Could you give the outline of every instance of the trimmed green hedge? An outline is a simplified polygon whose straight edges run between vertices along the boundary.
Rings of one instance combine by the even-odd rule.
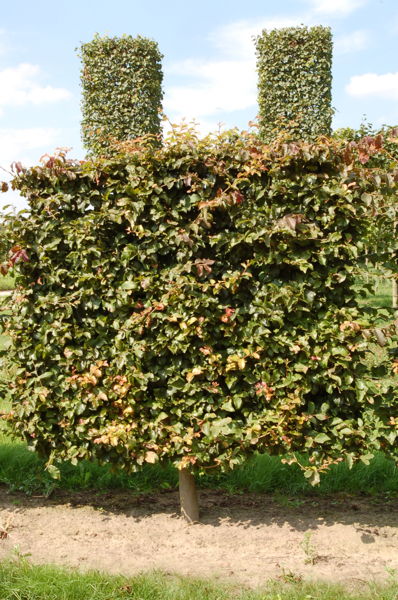
[[[19,174],[12,184],[29,199],[31,212],[10,223],[12,244],[30,259],[17,261],[19,291],[7,329],[14,342],[10,359],[18,368],[9,423],[30,445],[53,460],[95,457],[132,470],[146,461],[170,460],[181,467],[232,467],[255,450],[277,453],[309,452],[311,462],[305,473],[316,483],[319,469],[346,457],[349,462],[379,448],[395,456],[397,396],[379,368],[376,376],[366,365],[373,312],[358,305],[354,284],[356,266],[361,259],[367,239],[382,217],[375,209],[391,182],[360,164],[354,148],[327,138],[318,143],[264,145],[254,136],[232,132],[200,140],[189,132],[172,136],[162,148],[137,143],[118,156],[79,163],[60,156]]]
[[[303,26],[265,31],[256,40],[258,79],[258,95],[260,126],[260,133],[265,140],[272,140],[281,131],[286,131],[295,139],[313,140],[320,135],[330,135],[333,111],[331,106],[332,62],[332,37],[330,28],[319,26],[308,28]]]
[[[80,52],[82,63],[81,79],[82,89],[82,134],[84,145],[92,155],[108,154],[114,142],[129,140],[148,134],[160,136],[161,132],[160,121],[163,95],[162,86],[163,75],[161,65],[162,55],[159,51],[157,43],[141,36],[134,38],[126,36],[112,38],[96,35],[92,41],[81,45]]]

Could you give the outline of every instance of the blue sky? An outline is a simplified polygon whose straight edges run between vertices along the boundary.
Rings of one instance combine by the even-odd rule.
[[[43,154],[52,152],[57,147],[71,147],[70,157],[81,158],[85,155],[80,140],[80,62],[75,49],[83,42],[91,41],[95,33],[112,36],[126,34],[146,36],[156,40],[164,57],[164,110],[173,122],[195,119],[203,133],[217,128],[220,122],[227,128],[236,126],[243,128],[257,115],[255,53],[252,38],[264,29],[297,25],[326,25],[331,26],[334,40],[333,83],[334,127],[359,126],[364,114],[373,125],[398,124],[398,3],[394,0],[266,0],[203,0],[194,2],[179,0],[73,0],[53,2],[46,0],[21,0],[17,2],[3,2],[0,30],[0,165],[6,169],[16,160],[28,165],[37,163]],[[23,204],[13,192],[0,197],[1,203],[11,202],[20,208]]]

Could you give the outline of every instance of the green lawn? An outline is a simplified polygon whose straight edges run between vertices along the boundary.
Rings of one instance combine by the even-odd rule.
[[[14,288],[15,282],[15,277],[11,275],[0,275],[0,290],[10,290]]]
[[[383,281],[378,284],[376,288],[375,293],[372,297],[372,301],[373,305],[382,308],[392,308],[392,285],[390,280],[386,280],[388,281]]]
[[[392,283],[390,279],[384,279],[378,276],[372,276],[371,272],[366,283],[370,283],[373,284],[374,288],[373,292],[368,294],[368,297],[360,300],[360,304],[366,304],[368,303],[375,307],[391,309],[392,307]],[[365,281],[363,278],[362,280],[364,283]],[[358,280],[358,287],[360,285]]]
[[[398,582],[392,578],[390,583],[384,586],[368,585],[361,592],[349,592],[340,586],[318,583],[287,582],[273,581],[263,588],[255,591],[235,585],[224,585],[207,580],[164,574],[159,572],[144,574],[130,578],[111,576],[95,572],[84,574],[52,567],[32,567],[26,559],[2,562],[0,569],[0,600],[398,600]]]
[[[228,473],[210,472],[198,478],[198,485],[203,488],[222,489],[232,493],[252,492],[273,494],[287,499],[310,494],[324,495],[342,492],[357,494],[376,495],[398,495],[398,471],[394,462],[386,458],[380,452],[367,466],[362,463],[355,464],[351,471],[345,463],[334,466],[322,477],[320,485],[314,489],[306,480],[297,466],[283,464],[280,458],[266,455],[256,455],[239,467]],[[67,463],[60,464],[61,480],[55,480],[45,471],[44,463],[36,454],[29,451],[24,443],[13,441],[4,432],[0,437],[0,482],[7,485],[11,491],[22,491],[28,494],[49,494],[56,488],[75,490],[89,489],[100,490],[125,489],[137,493],[146,493],[163,489],[175,489],[178,484],[178,473],[173,467],[147,464],[136,473],[130,474],[112,469],[110,466],[84,461],[75,466]],[[301,457],[301,461],[305,463],[305,457]]]
[[[0,350],[2,350],[6,349],[9,343],[9,337],[3,334],[0,334]]]

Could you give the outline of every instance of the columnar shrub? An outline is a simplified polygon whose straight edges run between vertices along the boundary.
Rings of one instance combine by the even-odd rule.
[[[356,266],[368,236],[379,220],[375,208],[388,181],[359,163],[354,150],[336,141],[264,145],[254,136],[228,133],[200,141],[190,132],[171,138],[162,148],[131,143],[117,156],[80,163],[59,156],[19,174],[12,183],[29,199],[31,209],[10,224],[12,242],[29,260],[14,261],[19,272],[8,331],[14,342],[9,355],[19,374],[12,389],[13,407],[8,418],[15,431],[51,460],[95,458],[132,470],[146,462],[170,461],[180,468],[198,469],[208,466],[231,468],[255,450],[276,453],[309,452],[308,476],[316,483],[319,470],[346,457],[349,462],[381,448],[396,456],[397,395],[380,370],[373,374],[365,361],[373,326],[372,313],[359,306],[354,286]]]
[[[81,45],[80,53],[82,64],[81,76],[82,94],[82,134],[84,145],[90,153],[100,155],[107,152],[114,141],[129,140],[148,134],[160,136],[160,113],[163,94],[162,89],[163,75],[161,65],[162,56],[156,42],[140,36],[134,38],[130,36],[123,36],[119,38],[101,37],[96,35],[92,41]]]
[[[332,38],[330,28],[319,26],[309,28],[302,26],[266,31],[265,29],[256,41],[258,78],[258,93],[260,132],[265,141],[273,139],[278,131],[287,131],[293,138],[311,140],[320,135],[329,135],[331,131],[331,120],[333,112],[331,105],[331,92]]]

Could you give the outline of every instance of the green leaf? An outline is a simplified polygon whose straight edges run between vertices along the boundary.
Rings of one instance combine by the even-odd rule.
[[[318,471],[314,468],[312,468],[304,471],[304,476],[309,482],[312,486],[318,485],[320,482],[320,475]]]
[[[232,400],[228,400],[228,401],[223,403],[221,406],[222,409],[227,411],[234,412],[235,410],[235,408],[232,402]]]
[[[55,465],[51,464],[50,464],[46,466],[46,470],[53,479],[55,479],[59,480],[60,478],[60,470]]]
[[[374,454],[370,453],[362,455],[358,458],[366,465],[369,465],[371,460],[372,459],[374,458]]]
[[[324,433],[320,433],[315,436],[314,441],[318,443],[323,443],[331,440],[330,436]]]

